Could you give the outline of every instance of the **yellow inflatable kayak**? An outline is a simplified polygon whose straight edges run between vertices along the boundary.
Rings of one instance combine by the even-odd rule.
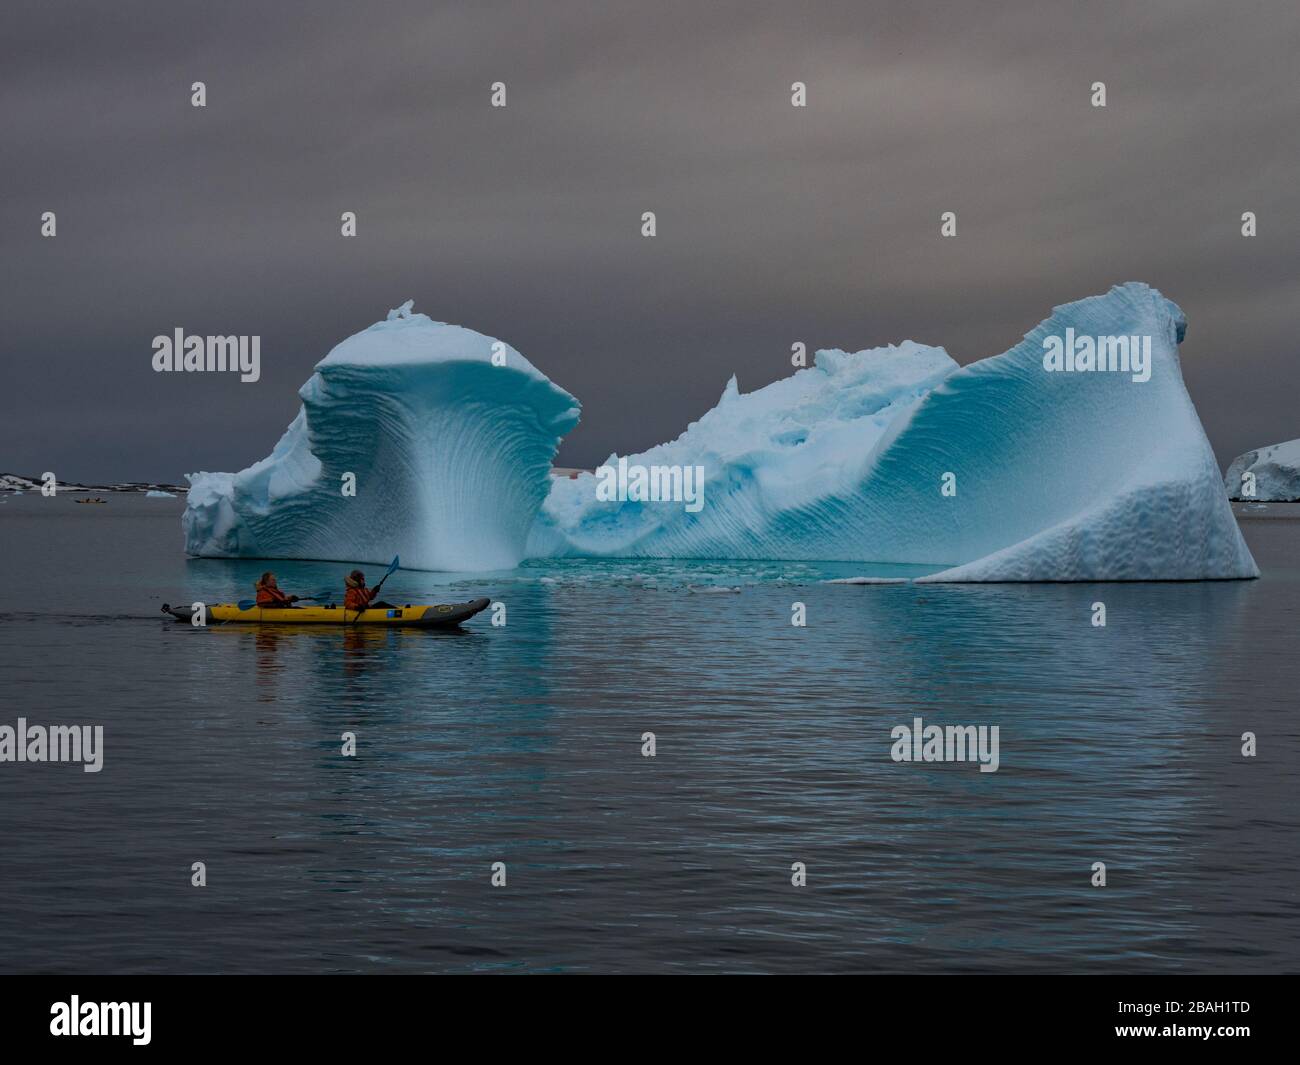
[[[252,607],[244,610],[234,603],[216,604],[207,607],[207,623],[241,623],[311,625],[354,625],[408,627],[440,627],[460,624],[488,607],[491,601],[486,597],[462,603],[446,604],[409,604],[387,608],[365,609],[359,613],[336,605],[277,608]],[[191,622],[193,610],[164,604],[161,610],[180,621]]]

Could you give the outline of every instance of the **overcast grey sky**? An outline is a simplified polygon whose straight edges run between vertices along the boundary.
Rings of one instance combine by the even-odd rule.
[[[788,374],[791,343],[854,350],[909,338],[943,346],[962,364],[1009,349],[1055,306],[1133,279],[1153,283],[1187,312],[1184,376],[1222,465],[1247,448],[1300,436],[1296,314],[1300,299],[1300,8],[1289,2],[711,3],[84,3],[6,0],[0,30],[0,469],[78,479],[179,479],[185,471],[237,469],[266,454],[297,410],[296,390],[331,346],[411,297],[420,311],[506,339],[584,403],[583,420],[561,449],[561,464],[587,465],[673,437],[713,404],[733,371],[746,392]],[[261,382],[151,371],[151,338],[179,327],[197,333],[262,335]],[[358,212],[359,236],[340,237],[340,213]],[[939,236],[940,212],[958,213],[957,238]],[[492,82],[508,84],[508,107],[489,107]],[[58,237],[41,238],[41,212],[57,212]],[[790,84],[807,82],[808,107],[790,107]],[[658,237],[640,237],[640,214],[657,213]],[[1242,238],[1240,215],[1257,212],[1259,236]],[[206,82],[208,107],[190,106],[192,82]],[[1092,82],[1106,82],[1108,107],[1090,106]]]

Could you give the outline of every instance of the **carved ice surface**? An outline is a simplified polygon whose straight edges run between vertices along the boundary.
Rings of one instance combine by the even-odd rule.
[[[477,570],[512,567],[522,560],[528,530],[550,484],[549,468],[560,439],[578,422],[579,404],[513,348],[477,332],[412,313],[409,302],[380,322],[338,344],[319,364],[300,392],[302,409],[269,456],[239,473],[193,473],[183,523],[187,549],[192,555],[332,559],[385,563],[399,554],[405,567],[434,570]],[[355,496],[344,495],[346,474],[355,475]]]

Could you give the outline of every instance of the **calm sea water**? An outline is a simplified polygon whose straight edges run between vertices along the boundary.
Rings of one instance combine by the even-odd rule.
[[[826,584],[825,579],[886,570],[796,563],[550,563],[470,578],[399,571],[384,590],[396,603],[490,597],[507,605],[505,628],[481,615],[458,633],[195,628],[161,618],[159,604],[244,598],[267,563],[184,559],[177,522],[183,501],[114,496],[101,508],[25,495],[0,503],[2,723],[103,724],[104,771],[92,775],[71,764],[0,764],[0,968],[18,972],[684,971],[1294,971],[1300,962],[1300,722],[1300,520],[1243,521],[1262,580],[1175,584],[953,586]],[[930,723],[999,725],[1001,770],[890,761],[890,728],[918,716]],[[272,562],[285,588],[302,593],[340,588],[345,564]],[[357,734],[358,757],[340,756],[342,732]],[[1244,731],[1258,734],[1258,757],[1240,756]],[[206,862],[208,887],[191,887],[192,862]],[[791,863],[807,863],[807,887],[791,886]],[[791,626],[792,602],[807,604],[807,627]],[[506,862],[507,886],[491,886],[491,863]],[[1107,864],[1107,887],[1089,885],[1096,861]],[[1096,600],[1107,605],[1106,628],[1089,623]],[[657,735],[657,757],[640,754],[645,731]]]

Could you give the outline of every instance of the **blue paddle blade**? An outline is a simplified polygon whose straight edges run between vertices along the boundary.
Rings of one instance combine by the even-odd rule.
[[[387,571],[386,576],[390,575],[400,567],[400,560],[399,556],[395,556]]]

